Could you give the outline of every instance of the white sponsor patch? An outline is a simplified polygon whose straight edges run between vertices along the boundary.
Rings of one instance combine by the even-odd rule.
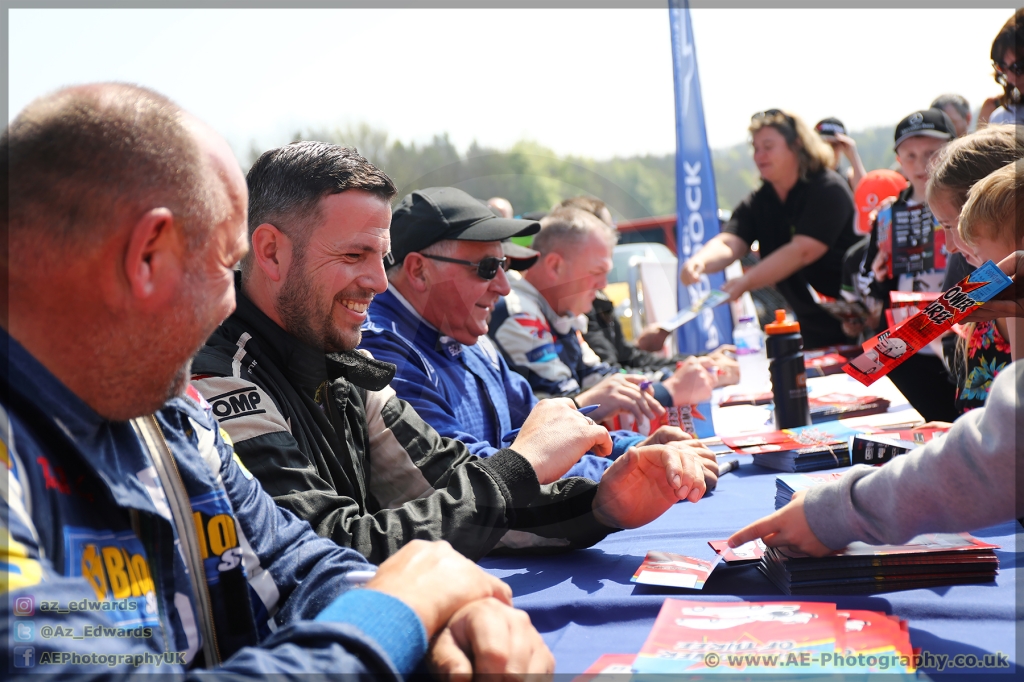
[[[261,435],[277,432],[290,432],[290,428],[268,394],[260,387],[248,381],[233,377],[206,377],[193,381],[193,384],[211,405],[212,412],[224,430],[228,432],[235,443]]]

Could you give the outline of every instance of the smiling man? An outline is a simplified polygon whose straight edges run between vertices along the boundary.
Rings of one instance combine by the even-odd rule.
[[[504,239],[535,234],[541,228],[537,222],[494,217],[485,205],[457,188],[441,187],[414,191],[397,205],[391,223],[392,251],[387,258],[390,288],[374,300],[361,347],[398,367],[391,386],[441,435],[463,441],[473,454],[487,458],[499,452],[502,434],[521,426],[537,402],[526,379],[511,370],[487,335],[489,318],[497,302],[511,291],[506,269],[513,267],[525,269],[537,259],[537,252],[520,253],[526,258],[510,259],[506,254],[510,247]],[[633,445],[662,444],[686,435],[667,428],[650,439],[628,431],[612,432],[613,448],[611,459],[586,455],[565,474],[599,480],[612,461]],[[713,477],[718,468],[713,459],[706,461],[705,476]]]
[[[606,430],[579,414],[568,400],[541,401],[526,420],[513,449],[504,449],[486,459],[475,458],[461,442],[440,437],[389,385],[396,367],[355,350],[370,301],[387,288],[383,259],[390,249],[391,198],[396,191],[389,178],[352,149],[316,142],[299,142],[264,153],[248,172],[250,252],[243,261],[236,311],[213,335],[193,363],[193,383],[207,399],[243,462],[279,504],[309,522],[319,535],[357,549],[372,561],[382,561],[413,539],[445,540],[470,559],[485,555],[512,529],[515,547],[587,547],[617,529],[646,524],[680,499],[699,500],[706,488],[701,463],[678,449],[637,448],[607,471],[601,486],[584,478],[559,479],[587,451],[609,454],[612,445]],[[480,324],[487,311],[482,309],[465,318],[469,324]],[[456,311],[460,296],[450,291],[446,304]]]

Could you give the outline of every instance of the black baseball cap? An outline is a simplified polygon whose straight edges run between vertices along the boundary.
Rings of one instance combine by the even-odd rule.
[[[824,139],[834,139],[838,134],[846,135],[846,129],[843,123],[838,119],[833,117],[829,117],[818,122],[815,126],[816,132]]]
[[[540,229],[540,222],[517,219],[498,218],[486,205],[465,192],[453,187],[434,187],[414,191],[402,199],[394,209],[390,228],[391,252],[384,258],[388,266],[401,263],[409,253],[418,252],[437,242],[444,240],[489,241],[502,241],[512,237],[535,235]]]
[[[902,142],[911,137],[918,136],[924,136],[947,140],[953,140],[956,136],[954,125],[948,115],[941,110],[933,108],[914,112],[900,121],[896,128],[894,139],[894,148],[898,147]]]
[[[510,241],[503,241],[501,244],[504,256],[509,259],[509,268],[518,271],[525,271],[534,265],[539,260],[540,252]]]

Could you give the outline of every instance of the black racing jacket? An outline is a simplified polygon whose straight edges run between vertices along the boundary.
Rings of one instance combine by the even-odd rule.
[[[378,564],[413,539],[445,540],[474,561],[492,550],[549,551],[589,547],[614,531],[596,521],[591,508],[598,484],[584,478],[567,478],[542,487],[527,459],[507,448],[484,460],[472,455],[461,442],[440,437],[389,385],[396,368],[358,351],[327,355],[289,335],[244,295],[236,279],[237,309],[216,331],[193,361],[193,384],[213,406],[213,412],[234,443],[236,453],[278,503],[309,522],[318,534],[355,549]]]
[[[674,370],[677,362],[687,359],[691,354],[680,354],[670,357],[642,350],[625,339],[621,324],[614,312],[614,305],[603,291],[599,291],[588,314],[588,331],[583,335],[585,341],[604,362],[632,373],[662,372],[663,377],[670,376]]]

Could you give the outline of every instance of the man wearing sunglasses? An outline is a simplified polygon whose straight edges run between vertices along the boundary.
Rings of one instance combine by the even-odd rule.
[[[370,307],[361,345],[377,358],[397,365],[397,372],[391,386],[441,435],[463,441],[474,455],[487,458],[500,452],[503,434],[521,426],[537,402],[527,380],[511,370],[487,334],[491,312],[500,299],[510,293],[509,279],[497,264],[500,259],[516,270],[527,270],[537,259],[539,253],[502,240],[535,234],[541,227],[536,221],[495,218],[482,203],[456,188],[432,188],[413,192],[397,205],[391,223],[392,250],[386,259],[390,286]],[[647,442],[636,432],[612,431],[613,452],[610,458],[586,455],[565,474],[599,480],[613,460],[631,446],[667,441],[668,430]]]
[[[660,488],[646,493],[642,504],[632,504],[634,468],[620,467],[614,482],[604,487],[583,478],[558,479],[587,452],[611,453],[609,433],[579,413],[568,400],[541,401],[526,420],[514,445],[485,460],[473,456],[461,442],[440,437],[389,385],[396,367],[355,350],[370,302],[387,288],[384,257],[390,252],[391,198],[396,191],[390,179],[353,150],[317,142],[299,142],[264,153],[248,172],[250,252],[243,260],[235,311],[210,338],[193,362],[193,384],[206,398],[241,460],[279,504],[310,523],[318,534],[358,550],[372,562],[384,561],[413,539],[445,540],[468,558],[477,559],[493,549],[510,530],[517,546],[541,545],[568,549],[590,546],[618,528],[634,527],[654,519],[679,499],[699,500],[705,489],[702,468],[690,459],[658,451],[634,452],[635,467],[655,457],[662,460]],[[425,259],[431,263],[504,278],[499,249],[442,257],[470,261],[470,265]],[[446,290],[446,310],[460,311],[462,292]]]

